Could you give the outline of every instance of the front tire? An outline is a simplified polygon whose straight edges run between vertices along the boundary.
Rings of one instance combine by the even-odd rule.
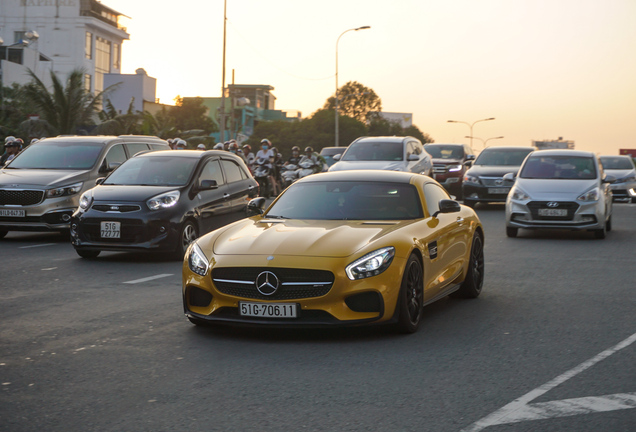
[[[87,259],[93,259],[98,257],[101,251],[97,250],[86,250],[76,249],[76,253],[81,257]]]
[[[483,241],[481,235],[476,233],[473,239],[468,266],[467,275],[459,289],[452,294],[453,297],[464,298],[477,298],[480,294],[483,286],[484,276],[484,260]]]
[[[8,231],[6,230],[0,230],[0,239],[4,238],[8,233]]]
[[[191,243],[195,241],[198,237],[198,231],[195,225],[192,221],[188,220],[183,225],[180,231],[177,247],[175,253],[175,259],[180,259],[182,260],[185,255],[187,249]]]
[[[610,214],[610,216],[606,223],[606,231],[609,232],[612,230],[612,217]]]
[[[518,228],[512,227],[506,227],[506,233],[507,237],[513,238],[517,237],[518,232]]]
[[[419,326],[423,312],[423,281],[422,277],[423,273],[421,263],[415,255],[411,255],[406,265],[402,281],[398,300],[399,316],[397,327],[399,332],[407,334],[415,333]]]

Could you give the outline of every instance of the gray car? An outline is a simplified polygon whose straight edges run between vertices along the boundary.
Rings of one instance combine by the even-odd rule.
[[[509,237],[516,237],[519,228],[530,229],[553,229],[592,230],[597,238],[605,238],[606,232],[611,230],[612,196],[610,184],[615,178],[606,176],[598,159],[593,153],[573,150],[543,150],[533,152],[525,160],[506,200],[506,232]],[[514,174],[505,174],[504,179],[513,180]]]
[[[79,198],[83,192],[94,187],[97,178],[104,177],[122,163],[139,152],[170,149],[168,143],[156,137],[140,136],[101,136],[97,137],[77,136],[62,136],[44,139],[27,147],[0,171],[0,239],[10,231],[68,231],[71,215],[78,206]]]
[[[632,159],[630,156],[600,156],[601,163],[606,174],[612,176],[616,179],[610,186],[613,193],[614,201],[620,201],[636,203],[636,168]]]
[[[329,168],[329,171],[336,171],[370,169],[412,172],[427,175],[431,174],[433,165],[431,156],[426,152],[421,142],[413,137],[394,137],[364,137],[354,140],[340,158],[336,157],[337,162]]]

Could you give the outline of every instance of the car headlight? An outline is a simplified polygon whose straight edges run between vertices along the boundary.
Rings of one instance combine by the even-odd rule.
[[[146,202],[150,210],[156,210],[168,208],[172,207],[176,205],[180,196],[180,191],[172,191],[170,192],[164,193],[156,196],[150,199]]]
[[[82,194],[79,201],[79,210],[84,211],[88,210],[93,200],[93,194],[92,189],[91,189]]]
[[[596,187],[577,197],[577,200],[585,202],[599,201],[598,200],[600,196],[600,191],[598,187]]]
[[[348,277],[352,280],[367,278],[377,275],[385,271],[390,265],[395,254],[395,247],[386,247],[365,255],[347,266],[345,270]]]
[[[478,185],[480,183],[478,177],[470,175],[465,175],[463,180],[464,182],[465,183],[474,184]]]
[[[452,165],[448,167],[448,172],[454,172],[461,171],[463,167],[461,164],[459,165]]]
[[[189,249],[187,259],[190,270],[198,275],[205,276],[207,272],[209,267],[209,263],[208,259],[200,248],[197,243],[193,243]]]
[[[613,183],[615,184],[619,183],[623,183],[627,182],[634,181],[636,180],[636,176],[632,175],[628,176],[620,179],[618,179]]]
[[[518,187],[514,187],[511,196],[512,199],[518,201],[526,201],[530,199],[530,196],[521,189]]]
[[[83,182],[79,182],[72,185],[56,188],[46,190],[46,198],[52,198],[57,197],[68,196],[76,194],[80,192],[82,188]]]

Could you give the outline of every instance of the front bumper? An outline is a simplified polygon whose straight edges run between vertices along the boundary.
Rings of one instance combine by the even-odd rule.
[[[507,197],[511,187],[509,186],[497,186],[489,187],[463,182],[462,188],[464,201],[469,201],[474,203],[479,202],[506,202]]]
[[[628,202],[636,200],[636,183],[632,182],[626,183],[614,183],[609,186],[612,192],[614,201],[619,201]]]
[[[545,202],[536,201],[524,202],[515,201],[509,198],[506,203],[506,226],[509,227],[531,229],[553,229],[586,230],[603,229],[606,222],[606,217],[602,203],[598,202],[585,203],[573,202],[559,202],[558,208],[567,210],[567,216],[541,216],[540,210],[550,209]]]
[[[352,281],[346,276],[342,259],[335,258],[315,257],[276,256],[274,260],[268,261],[265,256],[215,256],[211,260],[215,267],[226,269],[230,267],[245,268],[253,263],[257,264],[258,270],[268,270],[275,273],[281,269],[320,270],[333,274],[333,283],[327,293],[309,297],[303,294],[281,299],[267,299],[249,294],[241,296],[224,293],[217,287],[211,275],[212,269],[203,277],[194,273],[188,268],[187,255],[183,268],[183,302],[185,315],[201,321],[239,325],[247,325],[285,327],[321,327],[348,326],[375,323],[384,323],[392,321],[395,315],[403,269],[406,263],[406,259],[395,257],[388,269],[379,275],[359,280]],[[270,303],[292,303],[297,305],[298,316],[294,318],[260,318],[241,316],[239,310],[239,301]],[[352,300],[367,297],[378,299],[371,308],[361,311],[352,305]],[[256,286],[245,288],[255,291]]]
[[[45,191],[34,191],[27,191],[28,192],[40,194],[40,197],[35,199],[36,202],[32,204],[28,203],[24,205],[17,204],[11,205],[0,205],[0,230],[7,231],[37,231],[41,232],[52,231],[68,230],[71,217],[78,205],[79,194],[69,196],[54,198],[44,198]],[[24,191],[14,191],[10,190],[6,192],[26,192]]]

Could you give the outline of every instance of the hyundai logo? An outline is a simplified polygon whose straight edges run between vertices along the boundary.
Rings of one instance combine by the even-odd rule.
[[[279,286],[279,281],[277,276],[273,273],[268,271],[264,271],[259,274],[254,282],[259,293],[266,296],[270,296],[276,293]]]
[[[110,206],[110,209],[114,211],[115,211],[119,210],[119,206]]]
[[[548,202],[546,205],[551,208],[555,208],[559,206],[559,203],[557,202]]]
[[[504,182],[503,179],[498,179],[496,180],[495,181],[495,185],[499,186],[503,185]]]

